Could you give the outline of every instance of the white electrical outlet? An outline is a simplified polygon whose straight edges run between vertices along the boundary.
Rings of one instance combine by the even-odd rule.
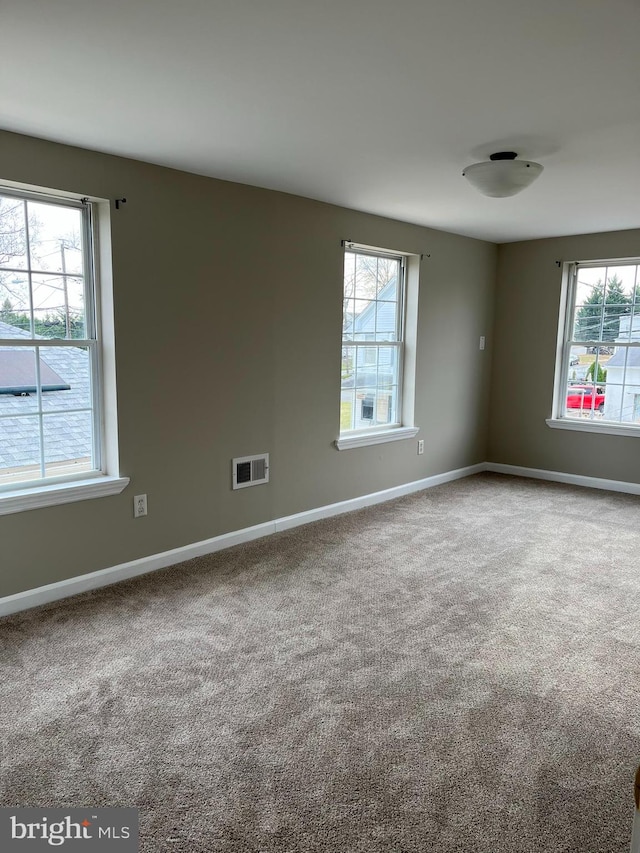
[[[424,440],[418,440],[418,447],[417,451],[418,455],[422,455],[424,452]]]
[[[134,496],[134,518],[142,517],[147,515],[147,494],[140,495]]]
[[[479,349],[481,350],[485,350],[485,346],[486,342],[485,336],[480,336]]]

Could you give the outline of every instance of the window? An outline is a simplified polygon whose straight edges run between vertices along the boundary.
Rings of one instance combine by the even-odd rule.
[[[340,438],[336,443],[339,449],[401,438],[407,438],[419,431],[412,425],[413,382],[413,362],[407,369],[407,326],[411,327],[411,336],[415,334],[416,311],[407,323],[407,277],[411,256],[347,243],[344,254],[344,277],[340,409]]]
[[[362,400],[361,407],[361,418],[364,420],[368,420],[372,421],[374,416],[374,398],[372,395],[368,395]]]
[[[363,365],[376,368],[378,355],[376,347],[363,347],[361,351],[362,361]]]
[[[559,345],[554,402],[554,417],[548,421],[549,425],[577,429],[628,434],[640,431],[640,415],[638,404],[640,387],[640,259],[576,263],[565,264],[563,311],[560,322]]]
[[[114,476],[113,419],[104,412],[104,395],[114,390],[106,391],[103,381],[103,354],[94,247],[94,205],[90,201],[4,188],[0,193],[0,436],[0,513],[122,491],[128,480]]]

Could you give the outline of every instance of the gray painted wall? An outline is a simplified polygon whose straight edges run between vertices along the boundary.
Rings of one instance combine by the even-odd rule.
[[[551,415],[562,271],[554,262],[631,257],[640,255],[640,230],[624,231],[522,242],[500,245],[499,251],[491,393],[490,437],[488,451],[488,461],[635,483],[640,483],[640,455],[635,437],[588,434],[549,428],[544,421]]]
[[[121,472],[132,480],[122,495],[0,517],[0,596],[75,576],[277,518],[486,460],[490,367],[497,247],[487,243],[282,194],[211,179],[7,133],[0,133],[1,179],[113,199],[124,195],[128,201],[119,212],[111,211]],[[338,452],[332,445],[339,429],[342,239],[432,256],[422,263],[418,328],[416,416],[426,453],[418,457],[414,440]],[[230,485],[232,456],[270,452],[271,483],[233,492]],[[132,495],[148,493],[149,517],[133,520]],[[487,335],[489,347],[483,354],[478,351],[479,335]]]

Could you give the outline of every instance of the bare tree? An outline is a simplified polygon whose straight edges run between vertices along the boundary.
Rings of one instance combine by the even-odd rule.
[[[82,313],[70,306],[69,281],[67,274],[67,251],[78,251],[82,249],[80,233],[74,230],[42,239],[42,227],[33,204],[4,195],[0,197],[0,319],[19,328],[30,329],[33,322],[35,332],[45,336],[75,337],[82,332]],[[30,302],[35,297],[38,287],[42,288],[46,299],[46,314],[37,310],[40,306],[33,304],[36,314],[31,319]],[[31,296],[27,268],[44,271],[38,277]],[[60,293],[60,305],[52,304],[51,293]],[[58,262],[51,263],[51,255],[58,256]]]
[[[398,273],[398,263],[395,259],[388,257],[374,256],[348,251],[345,255],[344,298],[373,299]]]

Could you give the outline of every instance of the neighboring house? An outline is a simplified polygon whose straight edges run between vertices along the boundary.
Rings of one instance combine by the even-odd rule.
[[[604,415],[605,419],[621,420],[631,422],[640,422],[640,348],[630,347],[618,348],[607,363],[606,393]],[[625,315],[620,318],[619,332],[617,343],[640,342],[640,315]]]
[[[393,383],[396,374],[395,362],[398,356],[396,347],[361,346],[351,348],[348,356],[343,356],[343,368],[346,361],[341,384],[341,405],[350,411],[354,407],[353,429],[361,429],[371,427],[373,423],[388,423],[392,421],[397,402],[397,386]],[[379,293],[377,297],[346,326],[343,332],[343,338],[360,342],[385,338],[393,341],[396,331],[397,291],[397,280],[395,275]]]
[[[48,347],[40,353],[40,372],[42,387],[42,411],[38,412],[38,400],[35,375],[35,356],[32,348],[0,346],[0,482],[10,482],[20,471],[20,477],[33,466],[39,471],[40,445],[38,418],[43,418],[43,437],[46,464],[65,473],[73,466],[84,465],[91,459],[92,440],[89,359],[87,352],[79,347]],[[0,321],[0,338],[31,338],[24,330]],[[47,430],[47,423],[55,424],[56,430]]]

